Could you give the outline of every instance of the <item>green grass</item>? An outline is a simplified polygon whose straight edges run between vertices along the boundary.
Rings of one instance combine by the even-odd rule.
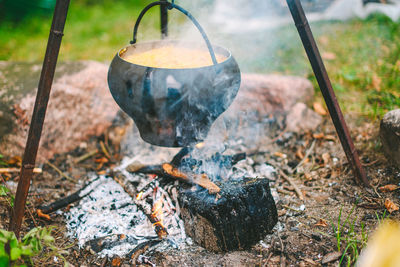
[[[350,112],[357,115],[378,118],[390,109],[400,108],[400,23],[396,23],[383,16],[376,15],[364,20],[354,20],[346,22],[323,22],[311,24],[322,54],[330,53],[335,58],[324,61],[341,106],[346,114]],[[99,1],[85,0],[71,1],[59,60],[83,60],[88,59],[109,62],[117,51],[130,41],[135,20],[141,10],[149,0],[131,0],[119,1],[103,0]],[[322,102],[315,79],[294,25],[290,25],[260,33],[238,34],[221,34],[216,27],[205,26],[212,40],[231,49],[243,72],[280,73],[304,76],[309,78],[314,84],[319,97]],[[27,61],[41,61],[44,56],[51,20],[51,13],[47,16],[39,15],[25,19],[18,23],[4,22],[0,23],[0,60]],[[139,29],[139,41],[159,38],[159,21],[158,8],[154,8],[149,14],[145,16]],[[176,32],[184,19],[175,12],[169,12],[172,20],[170,32]],[[201,17],[200,23],[206,24],[206,18]],[[194,8],[195,15],[199,12]]]

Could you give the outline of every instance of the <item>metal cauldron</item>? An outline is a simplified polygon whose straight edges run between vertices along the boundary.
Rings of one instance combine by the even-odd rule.
[[[165,2],[154,2],[145,8],[140,15],[135,25],[133,40],[130,45],[120,50],[114,58],[110,66],[108,74],[108,84],[113,97],[122,110],[132,117],[144,141],[158,146],[173,147],[190,146],[205,139],[212,124],[220,114],[224,112],[232,102],[238,91],[241,79],[238,64],[227,49],[211,45],[201,27],[193,17],[185,10],[173,3]],[[165,44],[193,47],[194,43],[188,42],[166,41],[162,40],[137,44],[136,39],[137,29],[141,19],[146,11],[154,5],[167,5],[169,9],[175,8],[187,15],[194,23],[204,38],[214,64],[210,66],[180,69],[157,68],[139,65],[128,62],[123,58],[137,50],[149,50]],[[225,61],[217,63],[214,52],[226,57]]]

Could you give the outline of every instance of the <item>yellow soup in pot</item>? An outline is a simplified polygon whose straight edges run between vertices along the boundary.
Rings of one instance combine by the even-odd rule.
[[[194,49],[178,46],[167,45],[161,47],[146,51],[134,53],[125,57],[124,56],[124,60],[134,64],[158,68],[167,68],[174,69],[191,68],[195,68],[213,65],[211,57],[209,51],[200,49]],[[218,63],[222,62],[227,58],[224,56],[219,54],[215,54]]]

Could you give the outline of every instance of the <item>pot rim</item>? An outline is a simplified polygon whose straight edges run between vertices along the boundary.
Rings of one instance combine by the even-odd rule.
[[[233,58],[232,53],[227,49],[221,46],[217,45],[212,45],[213,49],[219,49],[223,50],[228,53],[228,55],[225,60],[216,64],[217,65],[213,64],[200,67],[188,68],[164,68],[142,65],[130,62],[121,57],[121,54],[125,53],[130,47],[133,47],[138,45],[142,45],[160,43],[164,42],[165,43],[178,43],[176,42],[182,43],[191,44],[195,43],[198,44],[197,42],[189,41],[185,41],[174,39],[170,40],[155,40],[143,42],[139,43],[131,44],[123,48],[118,51],[116,56],[120,59],[129,64],[146,68],[158,69],[163,70],[199,70],[203,69],[212,68],[225,64],[231,59]]]

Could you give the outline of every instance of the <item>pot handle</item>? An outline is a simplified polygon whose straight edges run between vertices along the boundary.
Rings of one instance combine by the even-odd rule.
[[[144,8],[141,12],[135,24],[133,34],[133,40],[129,42],[134,45],[137,41],[137,33],[140,22],[144,15],[148,10],[154,6],[161,5],[166,5],[169,10],[174,9],[174,8],[178,10],[188,17],[198,29],[207,45],[211,58],[214,65],[217,65],[218,63],[216,59],[214,51],[210,42],[206,34],[201,26],[198,22],[188,11],[181,7],[175,4],[173,0],[172,3],[171,3],[167,1],[158,1],[151,3]]]

